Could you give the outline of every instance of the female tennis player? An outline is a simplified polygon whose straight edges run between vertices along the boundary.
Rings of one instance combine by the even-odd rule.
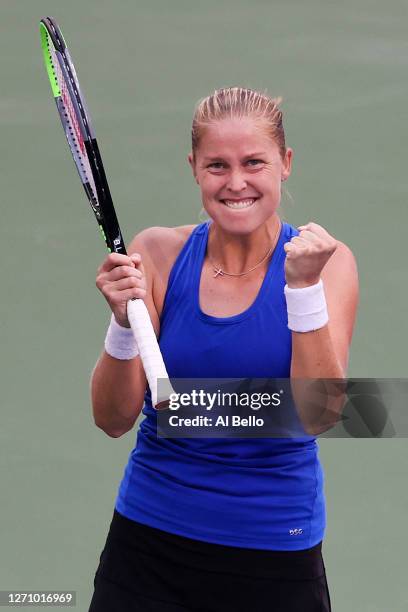
[[[157,438],[157,416],[125,310],[128,299],[141,297],[147,305],[170,377],[197,378],[345,378],[358,298],[358,278],[355,260],[349,248],[314,221],[296,228],[281,220],[278,213],[282,184],[291,174],[293,150],[286,146],[279,100],[249,89],[227,87],[197,103],[192,126],[192,150],[188,157],[209,221],[195,226],[145,229],[133,239],[127,256],[111,253],[98,269],[97,284],[113,312],[103,352],[93,372],[91,386],[95,424],[110,436],[119,437],[131,429],[142,410],[144,416],[118,492],[113,517],[95,578],[90,612],[171,612],[182,611],[321,612],[331,610],[322,552],[325,524],[323,477],[315,434],[297,438]]]

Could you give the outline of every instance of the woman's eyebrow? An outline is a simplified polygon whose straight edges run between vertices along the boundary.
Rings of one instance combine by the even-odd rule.
[[[252,157],[263,156],[267,154],[264,152],[256,152],[244,156],[243,159],[254,158]],[[222,156],[216,156],[214,157],[205,157],[203,158],[207,161],[221,160],[223,159]]]

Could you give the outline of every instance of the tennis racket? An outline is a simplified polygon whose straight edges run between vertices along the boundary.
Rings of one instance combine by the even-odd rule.
[[[126,254],[126,249],[115,211],[98,146],[85,101],[80,89],[75,69],[62,34],[55,20],[50,17],[44,17],[40,22],[41,43],[46,67],[56,105],[69,146],[84,189],[109,252]],[[152,403],[155,408],[163,407],[166,403],[169,393],[163,391],[171,389],[168,376],[147,309],[142,299],[134,299],[127,302],[127,312],[129,321],[137,342],[141,358],[151,392]],[[158,379],[167,379],[163,384],[162,396],[158,397]]]

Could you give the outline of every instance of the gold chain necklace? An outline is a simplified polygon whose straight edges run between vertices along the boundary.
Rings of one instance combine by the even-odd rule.
[[[240,273],[231,273],[227,272],[213,262],[208,253],[208,250],[207,253],[208,259],[215,273],[212,278],[225,275],[230,276],[237,277],[245,275],[249,273],[261,265],[271,254],[273,250],[276,245],[277,239],[281,226],[281,222],[279,222],[277,231],[274,237],[272,245],[268,251],[262,259],[254,266],[248,270]]]

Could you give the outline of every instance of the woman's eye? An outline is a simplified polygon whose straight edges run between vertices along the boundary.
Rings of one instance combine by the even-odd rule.
[[[265,163],[261,160],[257,159],[251,159],[244,162],[251,167],[256,167]],[[216,170],[220,170],[224,168],[224,163],[222,162],[213,162],[207,167]]]

